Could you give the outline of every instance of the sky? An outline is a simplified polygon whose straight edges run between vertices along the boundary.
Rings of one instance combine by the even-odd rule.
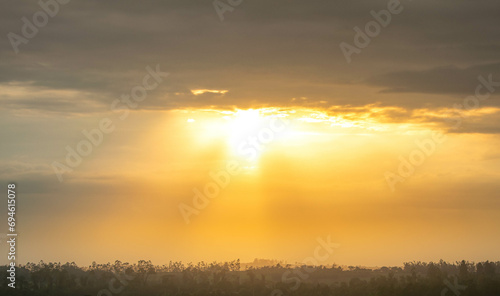
[[[500,193],[500,38],[499,1],[406,0],[266,1],[229,0],[211,1],[44,1],[2,1],[0,8],[0,174],[2,204],[7,205],[7,183],[17,184],[17,262],[59,261],[79,263],[150,260],[154,263],[240,260],[247,263],[258,257],[299,263],[313,255],[320,239],[337,243],[334,253],[317,263],[373,266],[398,265],[408,261],[499,260]],[[7,215],[4,209],[1,214],[3,238],[7,232]],[[7,254],[5,238],[0,250]]]

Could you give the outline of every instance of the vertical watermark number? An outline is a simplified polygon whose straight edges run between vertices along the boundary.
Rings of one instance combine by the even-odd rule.
[[[9,276],[7,278],[9,282],[8,286],[15,289],[16,277],[15,261],[16,259],[16,240],[17,236],[16,227],[16,184],[8,184],[7,189],[7,197],[8,195],[7,204],[8,211],[7,222],[8,226],[7,241],[9,248],[9,250],[7,258],[9,262],[7,272]]]

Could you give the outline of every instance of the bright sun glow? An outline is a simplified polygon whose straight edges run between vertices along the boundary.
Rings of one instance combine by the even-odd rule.
[[[261,110],[250,109],[248,110],[239,110],[235,112],[230,116],[225,116],[225,120],[227,121],[228,131],[227,143],[230,148],[231,154],[235,157],[246,160],[248,164],[247,169],[255,169],[258,161],[264,150],[266,145],[270,144],[276,138],[276,134],[272,130],[270,126],[273,117],[267,115]]]
[[[363,107],[354,107],[347,110],[338,110],[334,108],[330,110],[272,108],[225,110],[206,109],[193,111],[185,110],[177,110],[186,114],[184,118],[194,132],[193,136],[201,147],[209,147],[216,144],[225,147],[224,155],[229,159],[234,159],[246,164],[247,169],[252,170],[258,168],[263,156],[272,152],[275,148],[280,147],[281,151],[287,151],[287,147],[300,148],[296,147],[312,147],[329,139],[331,141],[340,137],[350,137],[350,141],[355,141],[351,137],[362,137],[388,133],[400,133],[401,125],[385,121],[384,112],[394,112],[398,110],[369,106]],[[420,133],[423,129],[416,124],[406,122],[405,127],[406,132]],[[427,114],[422,110],[424,117]]]

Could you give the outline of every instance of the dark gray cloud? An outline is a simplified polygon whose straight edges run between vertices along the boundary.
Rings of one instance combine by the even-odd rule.
[[[405,71],[393,72],[373,77],[367,80],[368,83],[384,88],[381,92],[410,92],[419,93],[473,95],[476,88],[482,82],[477,78],[482,77],[487,81],[491,74],[493,83],[500,83],[500,63],[492,63],[490,64],[476,65],[464,68],[453,66],[440,67],[419,71]],[[485,88],[481,93],[488,92]],[[493,86],[493,88],[498,88],[498,86]]]
[[[141,80],[146,66],[160,64],[163,70],[173,74],[139,107],[152,109],[214,106],[224,108],[230,106],[244,107],[260,105],[292,106],[292,98],[308,97],[310,101],[326,101],[328,105],[350,104],[361,105],[377,102],[417,109],[427,104],[447,105],[450,99],[445,97],[441,102],[400,98],[396,100],[383,94],[378,94],[379,90],[428,94],[464,94],[475,85],[477,75],[497,71],[500,42],[498,13],[500,9],[497,1],[401,1],[404,10],[398,15],[393,15],[391,23],[358,55],[353,55],[353,63],[347,64],[339,48],[341,42],[353,43],[354,26],[362,27],[373,18],[369,11],[386,9],[388,1],[281,1],[244,1],[231,12],[226,12],[224,22],[220,21],[211,1],[96,1],[72,1],[60,7],[60,12],[26,44],[20,44],[20,54],[15,54],[6,35],[10,32],[20,34],[23,16],[30,17],[41,8],[34,2],[2,3],[0,27],[0,83],[21,82],[52,89],[69,89],[95,93],[95,98],[105,105],[129,90]],[[191,96],[188,90],[197,88],[229,89],[226,95]],[[355,86],[371,95],[355,96],[337,90],[346,86]]]

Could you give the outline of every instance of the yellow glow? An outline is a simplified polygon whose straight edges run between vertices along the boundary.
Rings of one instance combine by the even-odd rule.
[[[301,260],[315,249],[306,243],[314,242],[317,235],[330,234],[344,247],[345,253],[336,254],[335,262],[366,264],[364,249],[375,240],[373,253],[377,260],[393,260],[397,263],[415,259],[407,244],[417,244],[436,223],[493,229],[480,212],[465,222],[459,212],[449,210],[449,205],[460,207],[478,207],[475,200],[469,201],[463,188],[473,180],[484,182],[498,182],[498,148],[500,139],[492,135],[468,134],[448,134],[449,139],[436,147],[435,152],[403,183],[399,184],[395,193],[391,192],[384,177],[386,171],[397,172],[400,164],[399,155],[407,159],[412,151],[418,148],[414,141],[427,139],[434,128],[421,118],[442,116],[423,109],[399,122],[386,116],[391,112],[405,112],[394,108],[364,106],[322,109],[304,109],[267,108],[243,110],[227,110],[205,109],[168,111],[155,116],[153,111],[140,111],[123,123],[125,132],[116,131],[114,141],[120,143],[119,150],[105,145],[74,174],[79,180],[91,180],[101,186],[120,181],[120,188],[109,192],[91,192],[108,203],[94,217],[100,224],[97,232],[85,232],[86,225],[65,249],[84,245],[88,241],[100,241],[106,247],[124,251],[113,255],[128,261],[143,259],[140,243],[129,234],[141,230],[151,238],[151,246],[148,250],[149,258],[158,262],[173,258],[165,256],[165,247],[169,254],[178,254],[178,259],[201,260],[218,260],[240,258],[244,263],[256,257]],[[201,191],[213,180],[210,173],[223,171],[229,161],[237,161],[244,169],[239,173],[196,215],[190,216],[191,224],[187,225],[179,211],[180,202],[193,207],[194,188]],[[286,129],[275,133],[270,143],[260,143],[262,150],[254,149],[255,159],[240,153],[237,145],[269,127],[269,120],[281,118],[291,121]],[[445,246],[451,249],[458,243],[471,243],[455,235],[455,228],[450,226],[448,236],[457,240]],[[101,246],[91,249],[81,260],[95,260]],[[478,196],[489,193],[492,188],[479,189]],[[387,253],[388,241],[394,246],[395,252]],[[434,256],[438,252],[428,249],[423,255]],[[442,229],[431,234],[437,238],[443,235]],[[79,219],[83,221],[91,211],[85,211]],[[408,229],[421,229],[421,232],[408,234]],[[420,208],[425,201],[430,210]],[[229,255],[225,249],[238,250]],[[94,176],[97,168],[103,176]],[[227,248],[220,250],[221,241]],[[124,230],[115,230],[118,224]]]
[[[198,110],[180,110],[176,112],[189,113],[188,123],[196,123],[197,140],[206,143],[222,140],[226,142],[230,155],[234,157],[241,157],[244,143],[260,135],[267,142],[266,136],[270,137],[269,132],[271,121],[279,118],[291,120],[285,130],[278,133],[273,133],[270,145],[278,143],[291,144],[303,143],[308,138],[321,136],[350,135],[366,135],[376,133],[393,132],[418,133],[427,128],[418,122],[401,124],[386,122],[384,112],[397,111],[392,107],[385,108],[369,106],[339,110],[333,106],[330,110],[304,109],[266,108],[242,110],[214,110],[210,109]],[[256,151],[249,159],[255,165],[265,149],[255,149]],[[429,115],[420,110],[419,115],[423,117]],[[256,144],[252,146],[262,146]]]

